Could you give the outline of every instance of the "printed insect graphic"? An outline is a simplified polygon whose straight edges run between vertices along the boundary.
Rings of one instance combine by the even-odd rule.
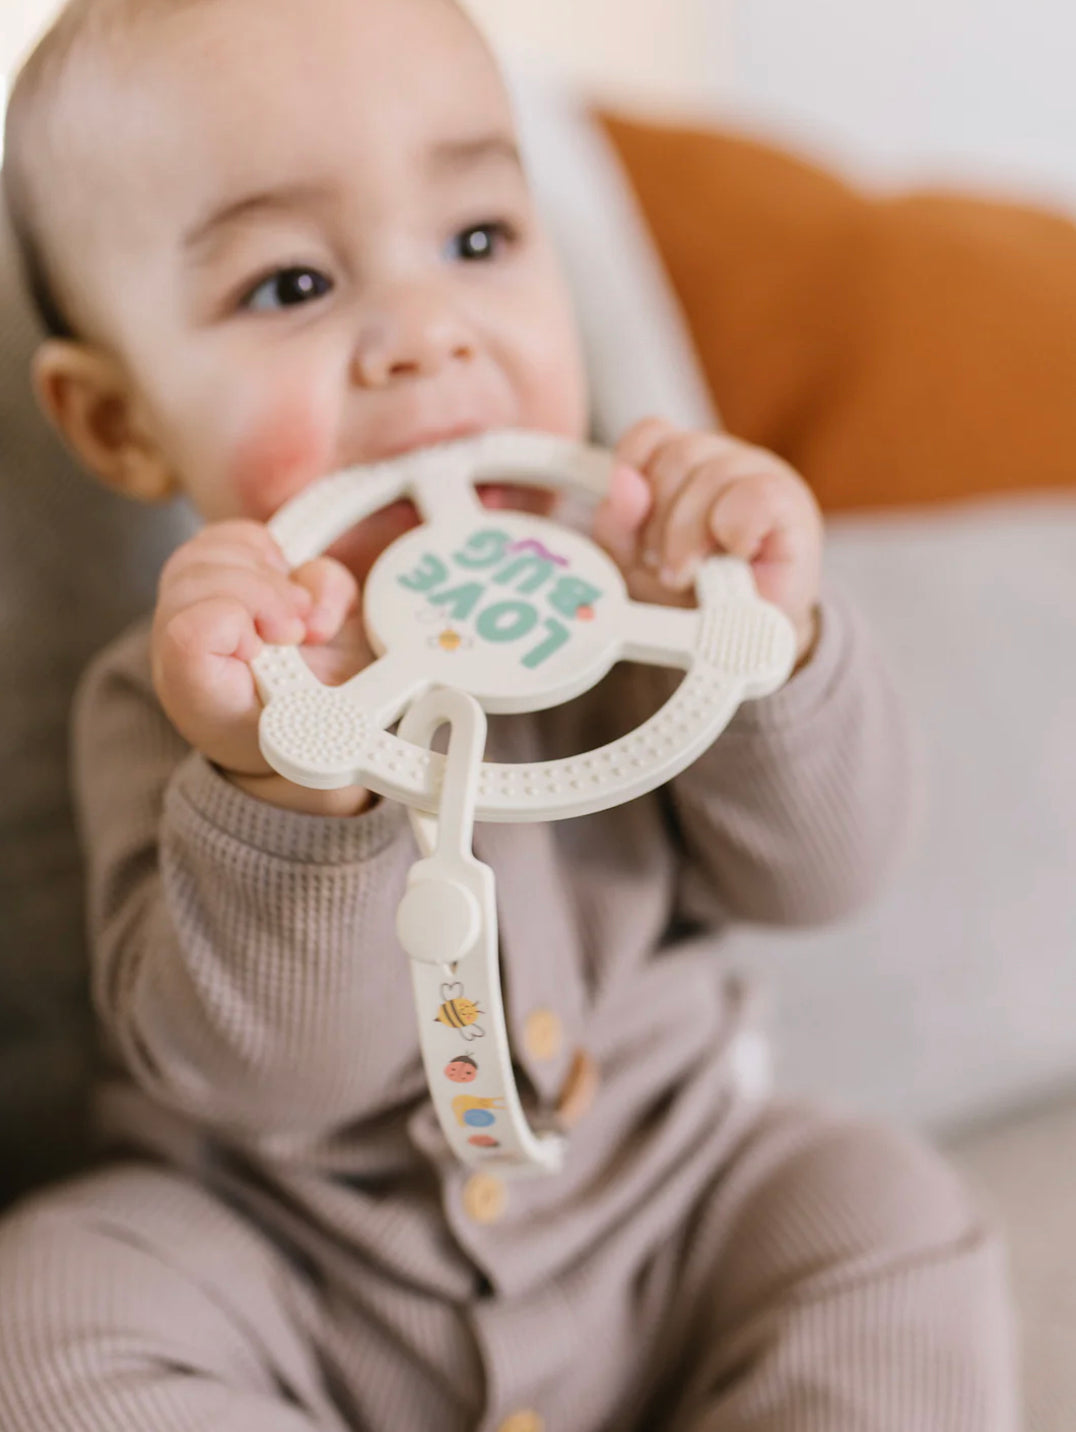
[[[478,1068],[476,1060],[469,1054],[463,1054],[456,1057],[445,1066],[444,1073],[447,1078],[456,1083],[472,1083],[477,1076]]]
[[[506,1107],[501,1097],[480,1097],[465,1095],[458,1095],[451,1102],[452,1108],[459,1125],[478,1128],[488,1127],[496,1122],[495,1115],[491,1110],[502,1110]]]
[[[444,611],[430,604],[418,614],[418,619],[423,625],[438,625],[441,629],[427,639],[427,646],[432,649],[438,649],[451,653],[474,648],[473,636],[447,620]]]
[[[468,1138],[467,1142],[475,1147],[491,1149],[500,1147],[500,1141],[488,1134],[475,1134]]]
[[[428,640],[428,645],[432,648],[437,648],[451,653],[464,649],[469,649],[473,647],[474,643],[472,638],[461,633],[450,625]]]
[[[484,1036],[485,1032],[476,1022],[482,1012],[477,1004],[465,997],[462,982],[442,984],[440,992],[443,1001],[435,1018],[435,1022],[440,1022],[448,1028],[458,1029],[465,1040],[470,1041]]]

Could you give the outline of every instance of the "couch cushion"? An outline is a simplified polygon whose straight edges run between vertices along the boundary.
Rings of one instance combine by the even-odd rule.
[[[1006,1235],[1023,1352],[1027,1426],[1035,1432],[1071,1432],[1076,1418],[1076,1222],[1076,1099],[1070,1096],[996,1121],[963,1136],[949,1150]]]
[[[0,1202],[27,1184],[72,1165],[81,1155],[80,1116],[92,1039],[85,985],[79,858],[72,822],[67,775],[67,711],[75,680],[90,655],[151,601],[159,562],[189,521],[182,508],[146,510],[113,498],[78,473],[37,412],[26,375],[36,333],[16,282],[10,239],[0,214],[0,667],[5,685],[0,710],[0,990]]]
[[[918,733],[923,775],[921,807],[904,859],[878,901],[835,927],[802,931],[744,929],[734,932],[725,953],[762,975],[773,990],[781,1078],[801,1091],[849,1101],[883,1115],[944,1129],[1076,1082],[1076,673],[1073,614],[1076,610],[1076,493],[976,501],[912,514],[837,518],[830,523],[826,566],[854,598],[875,632]]]
[[[928,503],[979,494],[1076,485],[1076,226],[1063,215],[947,193],[872,198],[803,160],[727,132],[666,126],[605,114],[604,122],[637,191],[688,320],[718,408],[730,430],[782,453],[807,476],[827,510]]]

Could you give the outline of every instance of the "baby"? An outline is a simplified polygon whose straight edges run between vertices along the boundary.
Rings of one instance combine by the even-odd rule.
[[[521,168],[506,91],[482,39],[450,0],[73,0],[20,76],[8,115],[5,189],[48,336],[34,362],[40,402],[81,461],[114,489],[146,502],[184,492],[206,523],[165,565],[155,612],[100,655],[83,681],[74,717],[77,794],[89,865],[95,996],[107,1049],[100,1109],[112,1161],[21,1206],[0,1231],[0,1424],[6,1432],[342,1432],[1009,1432],[1017,1425],[1002,1271],[996,1243],[945,1164],[913,1139],[767,1095],[751,1075],[752,1004],[716,949],[731,920],[805,925],[835,917],[871,894],[899,842],[909,781],[894,697],[859,621],[820,581],[823,525],[807,485],[778,458],[727,437],[647,419],[623,435],[611,488],[593,527],[639,597],[683,604],[694,563],[715,550],[750,559],[759,590],[794,622],[799,666],[784,690],[743,708],[719,742],[667,788],[614,811],[553,825],[480,826],[475,846],[498,878],[507,1017],[531,1121],[572,1133],[563,1173],[512,1185],[453,1161],[432,1112],[418,1053],[409,972],[392,921],[415,850],[404,810],[359,788],[315,793],[272,773],[259,752],[252,660],[264,641],[298,645],[323,680],[341,681],[370,660],[360,622],[362,581],[376,555],[416,519],[407,503],[366,520],[321,558],[291,573],[264,524],[283,503],[326,472],[498,427],[587,436],[587,393],[571,306]],[[668,674],[621,666],[596,691],[552,712],[491,721],[490,756],[525,761],[595,745],[646,716],[671,686]],[[545,508],[542,494],[488,486],[484,503]]]

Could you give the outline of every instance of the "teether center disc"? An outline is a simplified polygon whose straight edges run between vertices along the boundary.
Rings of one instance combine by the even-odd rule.
[[[607,672],[622,648],[627,594],[623,578],[611,559],[587,537],[547,520],[527,514],[469,511],[458,519],[419,526],[384,550],[369,574],[364,595],[365,621],[370,642],[379,655],[389,651],[419,667],[433,683],[469,692],[490,712],[531,711],[558,704],[589,688]]]

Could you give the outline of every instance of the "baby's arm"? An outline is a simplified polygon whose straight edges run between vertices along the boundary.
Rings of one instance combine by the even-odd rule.
[[[649,419],[631,429],[620,442],[611,496],[597,515],[596,533],[619,562],[634,593],[647,601],[683,602],[693,566],[711,552],[730,552],[750,562],[759,593],[786,613],[797,632],[797,670],[783,691],[744,706],[711,750],[672,783],[671,795],[687,853],[694,912],[701,918],[736,918],[775,923],[811,923],[844,913],[874,891],[904,833],[913,781],[902,711],[866,631],[835,593],[821,594],[823,527],[817,505],[804,480],[776,456],[721,434],[682,432],[661,419]],[[648,706],[673,683],[660,672],[640,672],[636,688]]]
[[[282,1135],[314,1136],[354,1118],[392,1073],[373,1066],[384,1051],[367,1038],[373,1024],[414,1029],[409,977],[395,967],[394,911],[415,853],[405,814],[395,803],[379,803],[355,820],[297,813],[251,798],[190,747],[163,715],[153,687],[147,633],[144,627],[102,655],[85,675],[75,706],[74,754],[77,802],[87,863],[95,1002],[110,1042],[138,1082],[161,1101],[202,1121],[248,1138]],[[402,1039],[398,1087],[413,1075],[414,1041]]]
[[[372,801],[371,793],[360,787],[321,792],[300,787],[273,772],[259,750],[257,731],[261,705],[250,663],[265,641],[281,644],[307,643],[309,662],[323,683],[335,685],[373,660],[357,611],[358,589],[354,577],[340,563],[323,556],[292,572],[264,524],[240,520],[209,524],[171,556],[162,573],[151,635],[151,666],[157,697],[176,730],[235,784],[264,801],[309,814],[356,815]]]
[[[712,748],[671,784],[671,797],[690,863],[684,897],[695,919],[734,918],[772,924],[813,925],[847,914],[874,894],[893,864],[907,834],[916,783],[913,757],[903,708],[866,627],[844,596],[828,588],[820,607],[818,639],[810,659],[780,692],[744,705]]]

